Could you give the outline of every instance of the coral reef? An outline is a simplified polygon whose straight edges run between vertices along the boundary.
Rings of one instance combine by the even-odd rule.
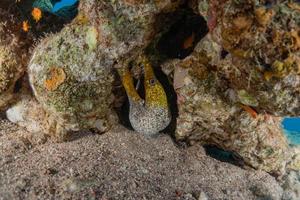
[[[211,33],[213,37],[231,56],[225,59],[217,65],[217,70],[223,77],[229,81],[231,87],[239,97],[239,101],[243,103],[243,99],[249,98],[253,101],[247,105],[255,107],[259,111],[263,111],[280,116],[300,116],[300,63],[300,42],[300,25],[299,5],[297,2],[289,1],[268,3],[268,1],[250,1],[228,1],[222,5],[222,9],[218,10],[217,16],[218,21]]]
[[[281,119],[270,115],[247,112],[243,104],[232,104],[227,101],[224,94],[231,92],[230,88],[223,88],[228,87],[216,72],[211,71],[212,64],[216,62],[220,59],[220,52],[221,48],[211,40],[210,35],[207,35],[197,46],[193,54],[183,60],[172,61],[163,65],[163,70],[174,77],[174,84],[178,97],[178,101],[179,115],[177,119],[176,139],[187,139],[192,144],[199,141],[203,144],[215,145],[227,151],[233,152],[243,159],[245,163],[253,167],[275,173],[281,173],[289,157],[287,154],[288,145],[280,126]]]
[[[284,180],[282,186],[284,190],[284,193],[282,198],[283,200],[294,199],[299,199],[300,197],[300,172],[298,171],[292,171],[288,173],[283,179]]]
[[[6,115],[9,121],[13,122],[19,126],[24,128],[31,133],[36,134],[44,133],[46,134],[51,133],[51,125],[52,125],[51,121],[46,121],[49,120],[49,116],[47,116],[47,114],[41,106],[36,100],[36,99],[27,93],[23,93],[19,101],[13,105],[6,111]]]
[[[154,68],[161,68],[172,82],[177,95],[178,114],[175,133],[176,140],[186,140],[193,144],[197,142],[202,144],[213,145],[230,152],[242,159],[248,165],[278,175],[283,174],[285,170],[299,170],[299,151],[289,147],[280,125],[284,116],[300,116],[300,50],[300,32],[299,3],[295,1],[281,1],[249,0],[237,1],[195,0],[186,2],[179,0],[147,1],[128,0],[112,1],[89,0],[80,2],[77,16],[59,32],[47,35],[37,43],[28,66],[29,81],[33,92],[17,92],[21,99],[17,102],[16,93],[16,83],[25,72],[28,59],[30,42],[21,40],[15,30],[16,24],[6,12],[0,10],[0,94],[0,109],[6,109],[9,104],[16,102],[7,112],[7,118],[33,132],[43,132],[53,136],[60,141],[66,139],[69,132],[87,129],[95,129],[100,132],[107,132],[117,121],[113,108],[114,103],[119,97],[112,94],[120,77],[129,98],[144,102],[136,91],[131,75],[128,83],[121,74],[133,72],[133,77],[139,79],[144,72],[145,82],[146,102],[161,106],[163,110],[159,120],[153,122],[161,122],[153,131],[139,120],[132,125],[138,131],[155,133],[164,128],[171,118],[166,100],[167,98],[161,84],[157,84],[154,91],[150,95],[147,74],[154,75],[151,68],[143,70],[136,66],[129,70],[131,65],[137,63],[140,56],[147,56]],[[133,123],[132,112],[129,117]],[[120,96],[124,99],[125,91]],[[116,70],[121,76],[117,77]]]
[[[278,2],[270,3],[263,1],[223,1],[219,2],[213,0],[209,1],[199,1],[197,6],[195,2],[190,5],[206,18],[210,33],[198,43],[196,48],[192,54],[183,60],[172,60],[163,64],[163,69],[171,78],[178,97],[179,116],[177,120],[176,139],[188,139],[192,145],[197,140],[203,144],[215,145],[228,151],[236,153],[246,163],[253,167],[261,169],[278,174],[282,174],[286,164],[296,155],[289,148],[281,127],[281,116],[300,116],[299,65],[299,17],[296,2]]]
[[[102,132],[106,131],[110,125],[107,121],[110,105],[113,99],[111,95],[112,84],[113,78],[109,68],[105,66],[105,61],[95,50],[96,47],[94,42],[97,42],[97,34],[96,29],[91,26],[86,25],[82,26],[72,26],[70,25],[57,34],[47,38],[36,47],[32,58],[29,65],[29,71],[30,83],[34,91],[35,96],[49,114],[56,117],[57,125],[57,137],[64,139],[66,132],[64,131],[96,128]]]
[[[17,83],[20,79],[24,73],[26,69],[26,65],[30,55],[28,52],[29,47],[27,43],[31,41],[29,34],[27,38],[23,38],[22,32],[14,16],[4,10],[0,8],[0,111],[6,109],[9,104],[13,103],[16,99],[18,95],[17,93],[18,87]]]
[[[113,100],[112,91],[113,76],[112,71],[115,66],[126,67],[126,61],[141,53],[143,48],[149,44],[154,33],[153,27],[154,23],[155,15],[165,9],[171,9],[179,3],[145,3],[122,1],[115,2],[97,1],[82,1],[79,7],[79,13],[75,20],[64,28],[61,32],[46,38],[35,48],[34,53],[29,65],[29,69],[30,83],[34,91],[36,97],[46,111],[55,118],[57,128],[54,134],[58,138],[64,138],[68,131],[73,131],[94,128],[102,132],[108,130],[113,120],[108,120],[113,113],[111,106]]]

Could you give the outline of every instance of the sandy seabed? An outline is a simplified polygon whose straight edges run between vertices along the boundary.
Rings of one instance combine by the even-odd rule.
[[[17,199],[100,199],[104,200],[113,199],[192,199],[196,200],[215,199],[241,200],[264,199],[281,199],[282,190],[275,178],[266,173],[250,169],[246,170],[228,163],[218,161],[206,155],[204,149],[199,145],[186,148],[176,145],[169,136],[165,135],[150,139],[131,131],[120,126],[105,134],[101,135],[85,132],[74,135],[70,142],[60,143],[54,143],[48,140],[40,134],[33,135],[14,125],[5,120],[0,120],[0,199],[6,200]]]

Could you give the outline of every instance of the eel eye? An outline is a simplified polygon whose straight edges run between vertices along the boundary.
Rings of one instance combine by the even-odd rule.
[[[150,85],[153,86],[155,85],[155,80],[154,79],[150,79],[149,82]]]

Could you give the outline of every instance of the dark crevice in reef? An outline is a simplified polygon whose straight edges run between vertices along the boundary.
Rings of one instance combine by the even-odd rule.
[[[221,54],[221,58],[223,59],[227,58],[225,57],[230,53],[224,49],[222,49]]]
[[[119,119],[119,123],[125,127],[130,130],[134,130],[131,125],[129,118],[129,101],[127,97],[123,100],[123,101],[122,105],[119,107],[115,107],[115,109]]]
[[[126,93],[124,88],[122,84],[121,78],[118,73],[117,70],[113,70],[113,72],[115,79],[112,92],[114,95],[114,101],[113,106],[115,111],[117,115],[119,120],[119,124],[123,125],[125,127],[130,130],[133,130],[129,120],[129,101]]]
[[[196,45],[208,32],[207,22],[202,16],[197,14],[193,12],[193,10],[184,5],[174,13],[169,14],[170,16],[174,16],[175,21],[168,31],[162,35],[157,44],[156,47],[159,53],[169,58],[176,58],[183,59],[192,53]]]
[[[168,101],[172,116],[172,120],[170,124],[163,132],[169,134],[175,141],[175,136],[176,122],[178,114],[177,100],[177,96],[171,82],[165,74],[161,71],[160,66],[165,60],[172,58],[178,58],[183,59],[192,53],[197,43],[208,33],[208,29],[206,21],[202,16],[195,13],[193,11],[187,4],[183,4],[177,11],[165,14],[158,18],[158,28],[162,30],[148,47],[146,48],[145,53],[148,56],[152,63],[154,68],[155,74],[157,78],[163,86],[167,95]],[[119,117],[120,123],[129,129],[133,130],[129,120],[129,103],[124,90],[122,95],[119,89],[116,96],[120,97],[123,95],[125,99],[116,100],[124,103],[120,106],[116,106],[116,111]],[[143,79],[141,78],[140,86],[138,92],[143,99],[144,95]],[[136,79],[134,83],[138,83]],[[122,85],[119,80],[119,85]]]
[[[205,145],[204,147],[207,155],[218,160],[222,162],[226,162],[240,167],[244,167],[245,165],[243,159],[239,156],[232,152],[223,150],[215,146],[211,145]]]
[[[19,78],[16,82],[14,87],[13,92],[16,93],[20,92],[21,88],[22,88],[23,78],[22,76],[21,78]]]
[[[172,119],[168,127],[164,130],[162,132],[170,134],[170,136],[174,139],[175,139],[175,135],[176,125],[178,115],[177,96],[177,95],[167,76],[158,68],[154,68],[154,71],[157,78],[164,88],[165,91],[167,96],[168,102],[169,107],[171,112],[172,118]]]

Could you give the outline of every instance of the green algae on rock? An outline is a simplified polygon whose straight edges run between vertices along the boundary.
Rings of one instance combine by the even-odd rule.
[[[35,96],[45,109],[49,113],[57,118],[57,123],[67,130],[78,130],[83,129],[96,128],[100,131],[105,131],[109,128],[110,124],[107,120],[110,109],[110,105],[113,99],[111,95],[112,83],[113,79],[110,68],[105,66],[105,58],[102,58],[96,51],[89,48],[88,40],[85,39],[90,33],[90,27],[86,25],[78,26],[71,25],[64,28],[60,33],[48,37],[35,48],[35,52],[29,65],[29,70],[30,82],[34,91]],[[64,135],[57,135],[60,137]]]
[[[133,60],[137,55],[141,54],[143,50],[151,41],[154,36],[154,30],[155,16],[161,12],[165,12],[177,6],[179,1],[153,2],[123,1],[99,1],[92,0],[80,2],[79,13],[77,17],[59,33],[47,37],[36,47],[29,65],[29,72],[30,82],[37,100],[41,103],[43,107],[56,122],[57,130],[53,133],[59,138],[64,138],[67,131],[94,128],[103,132],[109,129],[112,122],[117,120],[109,120],[113,112],[111,106],[114,99],[112,93],[112,84],[114,80],[112,70],[121,63],[127,63],[127,60]]]
[[[249,0],[247,1],[226,1],[221,9],[217,12],[218,22],[211,33],[213,37],[230,55],[218,64],[218,72],[229,81],[230,87],[234,89],[238,95],[241,91],[246,91],[248,96],[256,99],[256,109],[274,114],[278,116],[300,116],[300,93],[299,89],[300,85],[300,48],[299,44],[300,32],[300,15],[297,6],[299,3],[291,1],[278,1],[271,3],[264,1]]]
[[[225,150],[235,153],[241,157],[245,163],[255,168],[278,174],[283,174],[285,170],[290,170],[287,166],[293,166],[294,171],[300,169],[295,158],[298,154],[292,152],[282,131],[281,124],[282,116],[300,116],[300,103],[299,26],[299,16],[296,2],[275,2],[270,6],[267,1],[213,1],[198,1],[198,12],[208,19],[209,34],[198,43],[192,55],[181,61],[175,60],[164,63],[163,70],[168,72],[170,78],[174,78],[174,87],[178,96],[178,102],[179,116],[177,120],[176,139],[187,139],[192,144],[196,142],[211,145],[215,145]]]
[[[288,153],[288,144],[282,132],[280,118],[264,114],[258,114],[254,116],[244,110],[241,105],[228,99],[234,99],[238,102],[239,99],[228,85],[227,81],[217,75],[219,73],[212,69],[212,63],[217,63],[221,60],[221,49],[212,40],[210,35],[207,35],[197,46],[193,54],[181,61],[166,63],[162,66],[167,69],[173,68],[175,75],[179,69],[187,71],[182,77],[178,76],[174,75],[174,78],[180,77],[180,80],[174,80],[174,85],[179,85],[176,89],[178,100],[179,117],[177,118],[176,139],[187,139],[192,145],[196,142],[207,145],[214,145],[238,155],[242,158],[245,163],[257,169],[280,174],[284,173],[284,166],[289,161],[290,157]],[[246,98],[248,104],[254,104],[255,101],[251,98]],[[212,59],[203,59],[204,54]],[[239,96],[247,96],[245,91]],[[196,69],[198,73],[194,73]]]
[[[177,92],[179,113],[176,132],[177,139],[186,139],[191,143],[198,142],[205,144],[214,145],[239,155],[245,163],[255,168],[281,174],[286,164],[293,169],[298,166],[298,158],[290,161],[289,147],[280,127],[281,116],[300,114],[299,105],[299,42],[298,17],[295,13],[295,7],[285,2],[277,2],[270,8],[263,7],[268,2],[247,0],[248,1],[222,1],[217,10],[207,1],[195,1],[191,2],[194,11],[198,9],[208,21],[210,33],[198,43],[193,54],[182,60],[170,60],[163,64],[163,70],[169,73],[169,78],[174,78],[174,88]],[[87,0],[80,3],[78,16],[58,33],[46,36],[36,47],[28,68],[30,81],[36,100],[32,97],[25,97],[8,111],[8,118],[22,126],[28,127],[32,131],[42,131],[55,136],[58,140],[65,139],[67,132],[85,129],[96,129],[104,133],[116,122],[112,108],[114,98],[112,94],[114,78],[112,71],[116,68],[123,70],[143,52],[162,30],[158,16],[175,10],[182,1],[145,1],[131,0],[111,1]],[[15,83],[24,71],[22,67],[19,73],[15,68],[22,58],[17,51],[5,44],[0,61],[7,64],[1,65],[0,92],[11,91]],[[17,115],[20,109],[25,111],[23,115]],[[33,107],[37,112],[29,112]],[[288,13],[281,19],[282,13]],[[291,23],[287,24],[288,19]]]

